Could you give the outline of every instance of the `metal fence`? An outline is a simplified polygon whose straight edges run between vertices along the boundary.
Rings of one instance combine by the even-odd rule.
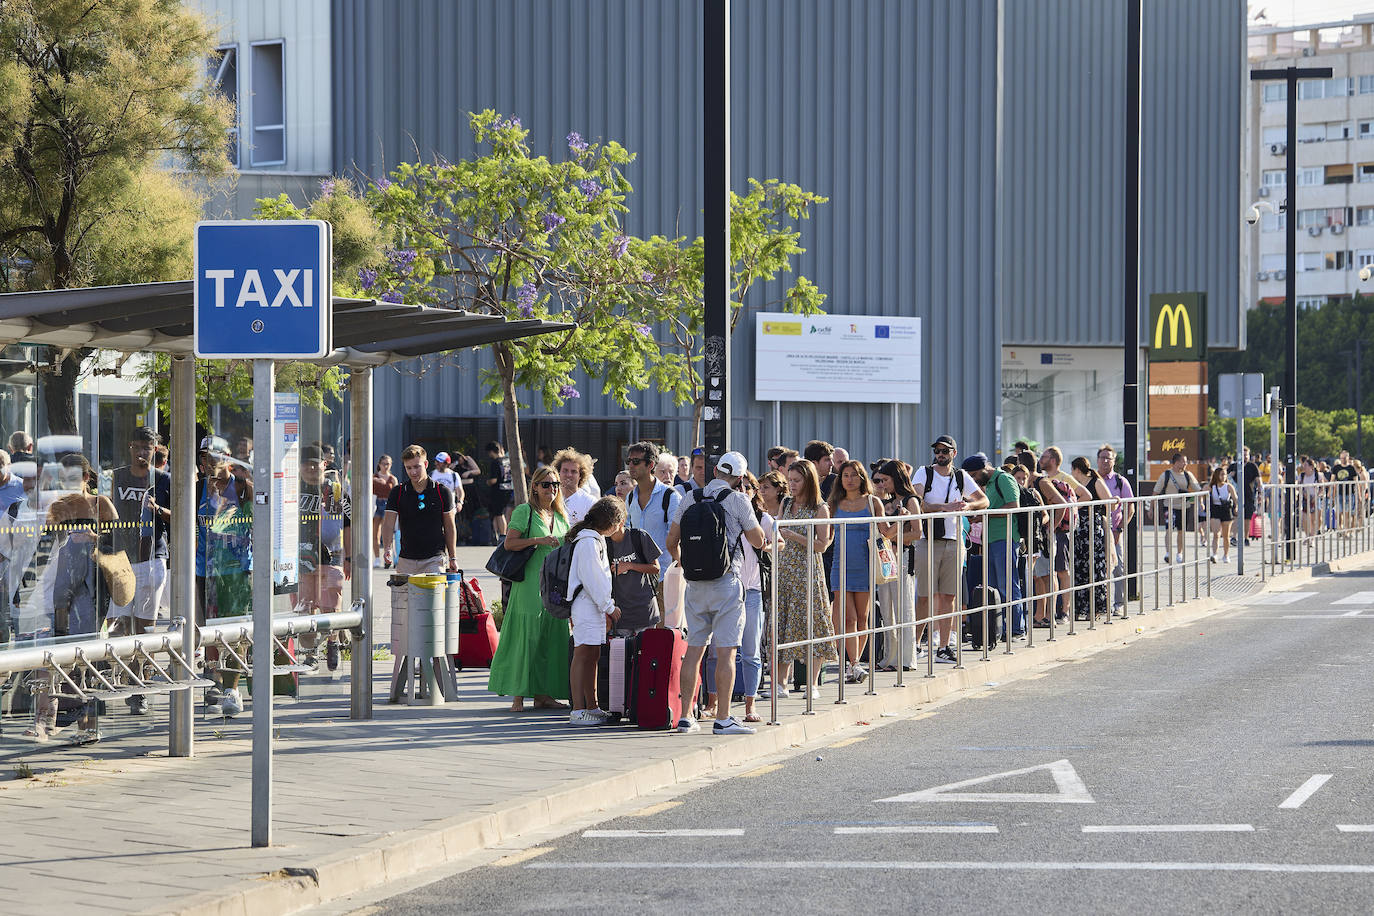
[[[1039,643],[1114,624],[1128,617],[1212,595],[1214,576],[1213,552],[1248,551],[1259,579],[1369,550],[1374,544],[1368,481],[1263,486],[1254,497],[1254,529],[1243,493],[1235,506],[1213,506],[1208,488],[1191,493],[1077,501],[1071,504],[846,518],[781,518],[769,552],[772,569],[769,622],[770,722],[777,723],[779,693],[794,659],[779,663],[781,653],[802,654],[806,663],[805,714],[813,714],[819,672],[833,645],[840,675],[835,703],[844,703],[847,688],[876,694],[876,644],[878,635],[895,641],[895,684],[900,687],[908,670],[934,677],[937,651],[948,646],[954,669],[962,668],[970,651],[986,662],[997,644],[1006,656]],[[854,590],[868,609],[853,629],[824,580],[820,563],[833,562],[831,580],[848,570],[854,528],[868,570]],[[797,609],[789,604],[785,579],[805,578],[805,639],[783,639],[780,622],[795,630]],[[947,544],[930,549],[929,525],[943,522],[958,529]],[[1026,548],[1036,524],[1051,528],[1039,554]],[[898,566],[891,581],[884,580],[881,556]],[[874,625],[873,610],[881,601],[884,622]],[[1219,514],[1235,515],[1225,535]],[[949,589],[948,565],[953,567],[954,583]],[[1126,555],[1134,543],[1135,563]],[[927,583],[937,586],[930,601]]]

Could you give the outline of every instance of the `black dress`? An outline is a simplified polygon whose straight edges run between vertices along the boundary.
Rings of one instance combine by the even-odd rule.
[[[1076,619],[1089,620],[1090,607],[1098,614],[1106,614],[1110,607],[1108,594],[1106,552],[1107,540],[1107,505],[1097,505],[1090,509],[1080,507],[1074,535],[1074,603]],[[1093,499],[1097,499],[1096,483],[1100,479],[1096,472],[1090,472],[1086,486]],[[1086,587],[1090,581],[1095,583],[1090,589]]]

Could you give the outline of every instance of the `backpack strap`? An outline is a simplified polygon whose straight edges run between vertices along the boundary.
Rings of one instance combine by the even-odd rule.
[[[670,488],[665,488],[661,502],[661,506],[665,525],[669,524],[669,510],[671,498],[673,490]]]

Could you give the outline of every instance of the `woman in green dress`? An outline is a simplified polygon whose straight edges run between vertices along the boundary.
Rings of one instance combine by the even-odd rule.
[[[513,510],[504,546],[516,552],[534,545],[536,549],[526,565],[524,578],[512,584],[489,679],[489,690],[497,695],[513,697],[511,712],[524,711],[525,697],[533,697],[535,709],[569,709],[558,700],[571,698],[569,667],[569,622],[552,617],[543,609],[538,578],[545,557],[560,544],[569,527],[556,473],[549,466],[536,470],[531,481],[529,501]]]

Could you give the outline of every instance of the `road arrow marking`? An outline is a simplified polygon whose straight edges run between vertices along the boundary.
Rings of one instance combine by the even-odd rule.
[[[1095,801],[1069,761],[1063,759],[1054,762],[1011,771],[1001,772],[878,800],[878,802],[947,802],[1002,803],[1008,802],[1090,804]],[[1020,776],[1042,770],[1048,771],[1054,779],[1058,791],[1039,793],[1013,792],[1008,793],[955,791],[971,786],[979,785],[1010,777]]]

